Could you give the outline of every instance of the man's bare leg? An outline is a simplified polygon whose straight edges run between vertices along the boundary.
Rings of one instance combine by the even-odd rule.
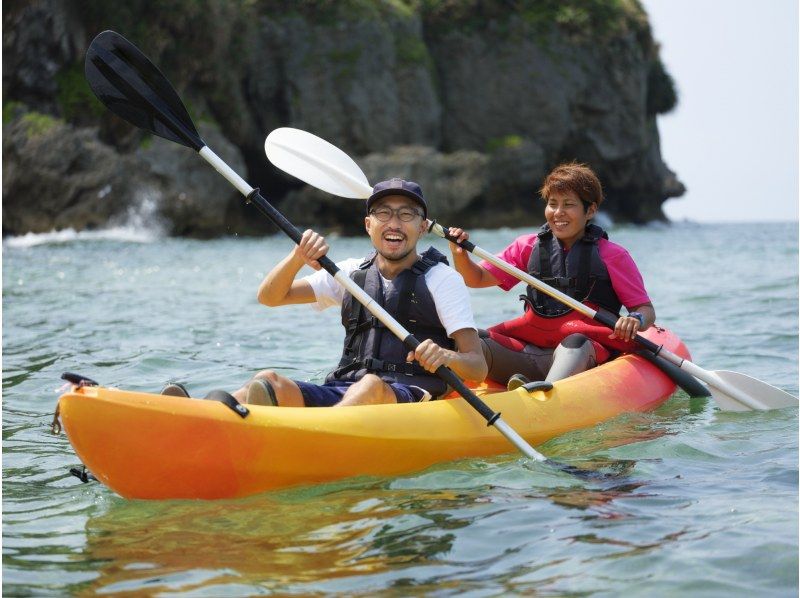
[[[377,404],[385,404],[396,403],[396,396],[391,387],[377,376],[373,374],[367,374],[362,379],[350,386],[336,407]]]

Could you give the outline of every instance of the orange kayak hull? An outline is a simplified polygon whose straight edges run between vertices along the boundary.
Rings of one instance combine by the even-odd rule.
[[[279,488],[320,483],[361,475],[390,476],[416,471],[440,462],[514,452],[513,446],[460,398],[412,404],[381,405],[340,408],[284,408],[251,406],[249,415],[243,419],[221,403],[100,387],[74,388],[59,398],[61,423],[77,455],[98,480],[123,497],[143,499],[215,499],[241,497]],[[652,409],[664,402],[677,389],[674,383],[656,367],[636,355],[626,355],[591,370],[556,383],[550,392],[500,391],[482,385],[475,390],[493,410],[501,412],[504,420],[534,447],[571,430],[590,427],[621,414]],[[690,354],[679,338],[669,331],[650,329],[645,336],[687,359]]]

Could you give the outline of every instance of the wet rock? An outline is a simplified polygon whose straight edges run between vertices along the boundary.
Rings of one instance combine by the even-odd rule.
[[[39,113],[23,111],[3,128],[3,233],[46,232],[55,229],[93,229],[134,222],[137,226],[152,227],[168,233],[204,237],[214,236],[230,228],[240,202],[235,189],[194,152],[182,146],[156,138],[148,146],[130,154],[123,154],[99,140],[97,128],[74,127],[60,120]],[[234,170],[244,171],[243,160],[237,148],[225,140],[214,126],[200,126],[201,135]]]
[[[617,222],[664,219],[661,203],[684,192],[683,184],[661,159],[655,113],[672,109],[676,100],[673,83],[661,62],[644,13],[638,4],[593,2],[525,3],[515,8],[499,2],[405,4],[388,1],[360,3],[271,0],[254,3],[177,0],[173,10],[147,11],[135,4],[44,0],[34,2],[12,1],[4,4],[4,128],[11,126],[4,162],[4,235],[63,226],[99,226],[130,214],[149,214],[172,234],[206,236],[235,233],[258,234],[274,230],[228,183],[192,152],[136,130],[100,106],[82,79],[82,59],[91,38],[103,28],[114,27],[140,46],[167,75],[199,123],[214,122],[208,141],[247,180],[303,224],[359,231],[361,209],[305,188],[267,163],[262,148],[267,132],[282,125],[306,129],[334,143],[359,161],[371,180],[395,176],[420,180],[437,217],[466,226],[526,225],[541,218],[535,195],[547,171],[563,160],[588,162],[599,174],[608,198],[604,208]],[[26,136],[12,115],[19,106],[61,119],[59,135]],[[66,197],[39,205],[30,203],[30,194]],[[96,195],[110,186],[115,200],[111,205]]]
[[[212,237],[223,231],[229,234],[236,231],[230,229],[229,212],[236,211],[238,204],[244,202],[243,196],[199,155],[190,149],[154,136],[152,142],[136,154],[147,165],[148,177],[156,180],[160,191],[158,195],[158,213],[170,223],[170,233],[177,235],[200,237]],[[237,173],[245,173],[244,161],[239,150],[224,137],[216,126],[202,122],[197,130],[207,145]]]
[[[135,157],[120,154],[113,148],[98,141],[96,129],[76,128],[59,120],[36,113],[26,113],[3,127],[3,233],[46,232],[55,229],[73,228],[78,230],[104,227],[110,220],[125,214],[129,208],[147,200],[147,184],[135,184],[129,174],[140,166]]]

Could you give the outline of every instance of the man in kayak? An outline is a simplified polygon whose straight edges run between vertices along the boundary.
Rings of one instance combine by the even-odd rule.
[[[591,222],[603,200],[601,183],[593,171],[584,164],[568,163],[556,167],[545,179],[540,194],[545,203],[545,223],[539,232],[520,236],[499,254],[500,258],[564,293],[596,309],[601,308],[617,314],[623,305],[628,309],[628,315],[619,319],[612,333],[553,298],[529,286],[524,296],[525,311],[522,316],[499,324],[480,332],[483,350],[489,367],[489,377],[513,388],[531,380],[544,382],[540,384],[527,384],[526,388],[548,388],[555,381],[583,371],[609,359],[612,351],[631,350],[630,342],[638,332],[645,330],[655,322],[656,315],[639,271],[627,250],[609,240],[604,230]],[[488,262],[474,263],[466,252],[451,242],[455,270],[462,274],[467,286],[475,288],[497,286],[507,291],[520,281]],[[458,227],[449,230],[460,242],[469,239],[468,233]]]
[[[471,308],[469,294],[461,276],[448,266],[446,258],[432,247],[421,254],[417,254],[417,242],[426,231],[427,206],[419,184],[399,179],[393,179],[376,184],[366,204],[365,227],[376,251],[366,258],[346,260],[336,264],[419,340],[424,339],[415,352],[409,352],[398,338],[357,302],[316,260],[327,254],[328,245],[322,236],[311,230],[305,231],[299,244],[263,280],[258,291],[258,302],[270,307],[311,302],[319,310],[336,305],[341,306],[342,322],[346,330],[344,350],[338,366],[321,385],[289,379],[271,370],[261,371],[247,384],[232,394],[241,403],[289,406],[338,406],[420,401],[446,394],[447,386],[433,372],[443,364],[463,378],[482,382],[487,370]],[[305,264],[318,272],[298,279],[297,274]]]

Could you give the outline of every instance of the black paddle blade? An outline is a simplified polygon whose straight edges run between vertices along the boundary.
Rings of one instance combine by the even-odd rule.
[[[85,75],[90,87],[100,101],[116,114],[133,125],[147,130],[156,135],[192,148],[197,152],[205,146],[180,98],[171,84],[153,63],[134,45],[118,33],[108,30],[97,35],[88,48],[85,60]]]

